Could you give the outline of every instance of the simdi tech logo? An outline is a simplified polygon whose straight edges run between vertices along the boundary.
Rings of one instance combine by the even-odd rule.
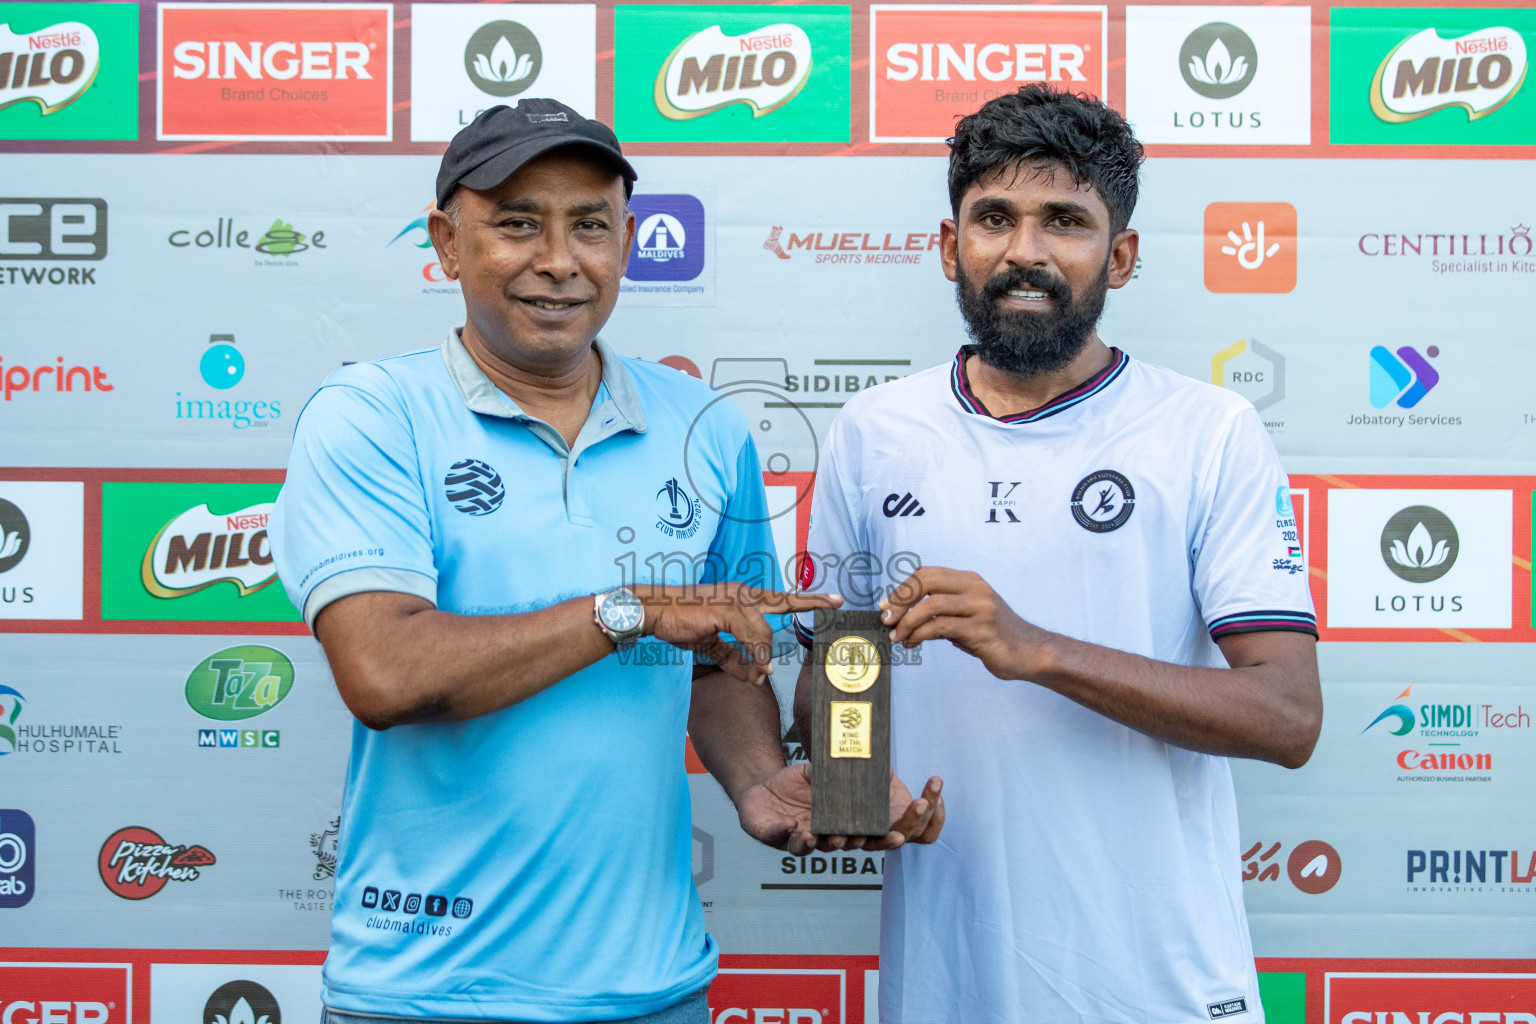
[[[0,3],[0,139],[126,140],[138,137],[138,4]]]
[[[596,6],[591,4],[559,4],[519,3],[514,6],[455,3],[414,3],[411,8],[411,141],[445,142],[487,108],[500,104],[515,105],[522,96],[553,96],[585,116],[596,116]]]
[[[1100,6],[943,6],[871,5],[870,132],[872,142],[942,142],[953,135],[957,118],[970,113],[995,96],[1013,92],[1028,82],[1047,82],[1060,89],[1096,96],[1107,96],[1107,8]]]
[[[158,8],[160,35],[157,91],[159,140],[334,140],[387,141],[392,138],[392,7],[388,4],[199,4],[161,3]]]
[[[847,142],[850,137],[850,76],[851,8],[844,6],[659,6],[621,5],[615,8],[615,71],[614,128],[621,138],[633,141],[758,142]]]
[[[1389,757],[1399,782],[1484,782],[1512,749],[1511,738],[1523,738],[1532,727],[1533,717],[1522,701],[1488,700],[1468,695],[1465,688],[1420,687],[1418,699],[1413,696],[1414,686],[1408,686],[1368,721],[1359,734]],[[1425,689],[1436,696],[1425,697]]]
[[[1295,288],[1298,272],[1298,218],[1296,208],[1288,203],[1248,203],[1220,202],[1207,205],[1204,217],[1204,279],[1207,290],[1218,293],[1288,293]]]
[[[1529,53],[1536,40],[1536,11],[1527,6],[1503,8],[1333,8],[1330,12],[1330,141],[1334,143],[1403,144],[1536,145],[1536,99],[1528,87]]]
[[[102,618],[112,620],[296,621],[297,615],[278,583],[268,530],[278,483],[145,483],[109,482],[102,484]]]
[[[1132,6],[1126,8],[1126,111],[1142,142],[1209,145],[1286,144],[1304,145],[1311,141],[1311,31],[1309,8]]]

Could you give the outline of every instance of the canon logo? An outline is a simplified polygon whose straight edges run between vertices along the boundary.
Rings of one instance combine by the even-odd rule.
[[[0,1024],[107,1024],[109,1013],[107,1004],[99,1002],[38,1001],[15,1000],[4,1004],[0,1014]]]
[[[988,81],[1088,81],[1081,70],[1085,57],[1085,48],[1076,44],[1057,44],[993,43],[981,45],[966,42],[959,51],[949,43],[895,43],[886,50],[886,78],[897,81],[949,81],[955,78],[966,81],[976,81],[978,76]]]
[[[1354,1011],[1345,1014],[1340,1024],[1536,1024],[1536,1014],[1521,1012],[1508,1012],[1448,1011],[1436,1013],[1431,1011]]]
[[[731,1024],[736,1021],[740,1024],[822,1024],[823,1017],[821,1012],[813,1009],[769,1008],[730,1008],[718,1011],[712,1018],[712,1024]]]
[[[367,66],[371,57],[367,44],[360,42],[252,42],[244,45],[234,42],[206,41],[182,41],[174,47],[173,77],[181,79],[264,79],[286,80],[295,78],[327,80],[348,78],[371,79]]]

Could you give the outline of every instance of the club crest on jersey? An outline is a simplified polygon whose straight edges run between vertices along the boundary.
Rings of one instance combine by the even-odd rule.
[[[702,515],[701,503],[687,492],[674,476],[668,480],[656,494],[657,530],[668,537],[686,539],[697,533],[701,525]]]
[[[1119,529],[1128,521],[1134,511],[1135,499],[1133,487],[1127,477],[1117,471],[1105,469],[1089,474],[1077,484],[1072,494],[1071,507],[1074,518],[1083,528],[1096,533],[1106,533]]]

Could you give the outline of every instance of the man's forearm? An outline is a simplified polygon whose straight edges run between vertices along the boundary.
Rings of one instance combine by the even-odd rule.
[[[696,754],[709,772],[720,784],[734,804],[745,790],[772,775],[785,765],[779,728],[780,710],[774,691],[768,683],[748,683],[719,671],[699,675],[694,681],[689,716],[689,732]]]

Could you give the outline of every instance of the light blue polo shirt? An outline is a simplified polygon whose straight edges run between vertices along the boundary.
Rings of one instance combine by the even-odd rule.
[[[516,705],[466,722],[403,725],[378,733],[355,722],[344,799],[330,951],[324,970],[323,1001],[338,1010],[387,1015],[542,1021],[610,1020],[657,1012],[711,982],[718,961],[691,876],[692,829],[684,747],[693,658],[649,639],[581,671]],[[735,579],[778,587],[761,471],[744,417],[733,401],[670,367],[620,357],[599,339],[603,381],[575,445],[519,409],[489,381],[452,331],[442,348],[343,368],[332,375],[302,413],[272,528],[274,556],[289,596],[310,624],[326,603],[366,590],[419,594],[446,612],[483,615],[525,612],[633,582]]]

